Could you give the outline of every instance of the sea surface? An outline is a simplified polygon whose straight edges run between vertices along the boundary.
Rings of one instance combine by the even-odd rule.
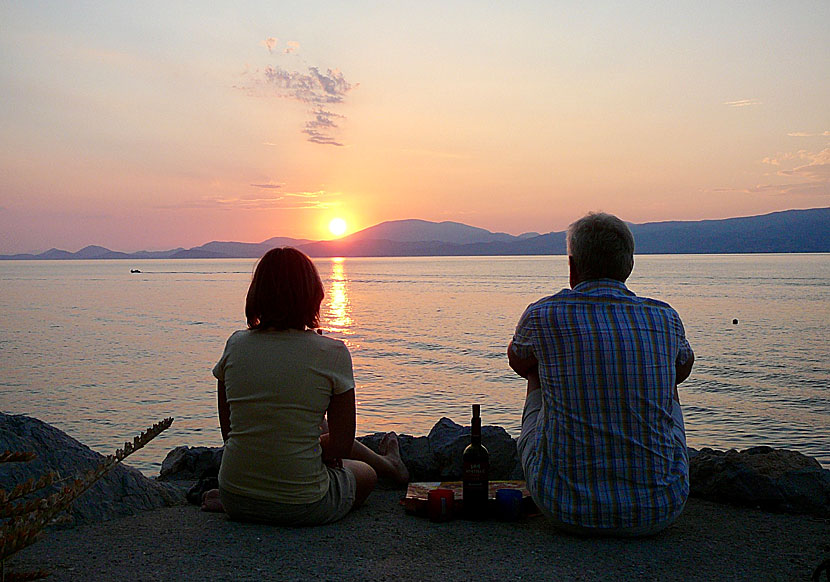
[[[210,373],[230,333],[245,326],[244,300],[254,260],[62,261],[0,261],[0,411],[31,415],[53,424],[101,453],[111,452],[145,428],[167,416],[176,417],[173,426],[127,462],[155,476],[166,453],[177,445],[221,445],[215,402],[216,382]],[[470,404],[481,403],[484,424],[498,424],[517,437],[526,385],[507,366],[505,351],[519,316],[530,302],[568,286],[565,256],[522,257],[355,258],[315,260],[326,288],[321,321],[327,335],[343,340],[352,351],[358,395],[358,435],[389,430],[424,436],[442,416],[469,425]],[[680,386],[690,447],[740,448],[763,445],[796,449],[830,466],[830,254],[787,255],[639,255],[628,285],[635,293],[668,301],[679,311],[697,358],[691,378]]]

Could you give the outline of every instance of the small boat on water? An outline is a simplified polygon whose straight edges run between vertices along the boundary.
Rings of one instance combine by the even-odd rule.
[[[131,269],[130,272],[133,273],[140,273],[142,272],[138,269]]]

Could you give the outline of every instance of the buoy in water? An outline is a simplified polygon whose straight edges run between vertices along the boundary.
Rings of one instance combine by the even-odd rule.
[[[738,323],[738,319],[733,319],[732,321],[733,325],[737,325]]]

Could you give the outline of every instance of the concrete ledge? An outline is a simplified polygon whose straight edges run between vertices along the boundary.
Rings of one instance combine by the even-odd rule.
[[[406,514],[398,503],[403,491],[374,491],[365,505],[335,524],[310,528],[288,528],[231,522],[222,514],[202,513],[196,506],[180,506],[144,512],[136,516],[49,533],[42,540],[13,557],[7,571],[45,568],[51,572],[50,581],[283,580],[379,581],[518,580],[809,580],[811,572],[830,552],[830,521],[817,518],[769,513],[754,509],[727,506],[696,499],[690,500],[683,514],[671,528],[653,538],[636,540],[586,539],[558,533],[541,516],[511,523],[454,521],[440,524]]]

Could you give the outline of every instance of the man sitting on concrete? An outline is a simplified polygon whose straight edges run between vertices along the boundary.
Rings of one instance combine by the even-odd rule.
[[[666,303],[634,295],[624,284],[633,269],[634,237],[625,223],[615,216],[593,212],[570,225],[567,236],[571,287],[531,304],[522,315],[508,350],[509,366],[529,382],[518,445],[529,490],[538,507],[560,528],[575,533],[633,536],[654,534],[671,524],[682,511],[689,493],[688,458],[682,413],[676,387],[691,373],[694,357],[678,313]]]

